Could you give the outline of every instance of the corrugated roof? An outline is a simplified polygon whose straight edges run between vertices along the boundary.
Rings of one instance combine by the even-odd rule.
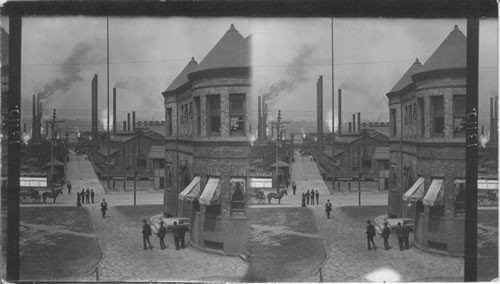
[[[389,147],[376,147],[375,150],[374,154],[372,158],[372,159],[377,160],[389,160]]]
[[[436,70],[460,68],[466,68],[466,54],[467,40],[465,35],[459,30],[457,25],[455,25],[454,29],[434,52],[429,58],[418,72],[419,73]]]
[[[166,90],[167,91],[171,91],[175,90],[183,85],[188,82],[189,82],[188,76],[186,76],[198,66],[198,64],[194,58],[193,56],[190,61],[173,81]]]
[[[199,64],[191,73],[206,70],[223,68],[246,67],[250,67],[250,42],[251,38],[250,36],[245,39],[236,29],[232,23],[229,29]]]
[[[165,158],[165,147],[163,146],[151,146],[150,153],[149,151],[148,158],[153,159],[161,159]]]
[[[412,81],[411,76],[416,73],[420,68],[421,70],[422,65],[418,59],[418,57],[413,64],[410,67],[404,74],[391,90],[390,92],[396,92],[404,88],[410,84],[412,83]]]

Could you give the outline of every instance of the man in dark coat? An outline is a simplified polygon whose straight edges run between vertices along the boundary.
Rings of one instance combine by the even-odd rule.
[[[83,204],[85,204],[85,189],[82,188],[82,190],[80,194],[81,202]]]
[[[311,201],[311,205],[314,205],[315,192],[314,189],[311,189],[310,196]]]
[[[147,250],[146,242],[149,246],[149,249],[152,250],[152,245],[151,245],[149,237],[152,235],[152,231],[150,226],[147,222],[146,219],[143,219],[143,223],[142,232],[143,238],[144,250]]]
[[[90,190],[87,188],[85,196],[86,198],[86,203],[89,204],[90,204]]]
[[[305,193],[302,193],[302,207],[306,207],[306,200]]]
[[[189,230],[188,229],[187,225],[185,225],[184,226],[183,221],[179,221],[179,232],[180,248],[183,249],[186,247],[185,244],[185,232]]]
[[[397,238],[398,238],[398,242],[400,250],[401,251],[405,250],[404,249],[403,241],[404,237],[404,231],[403,227],[402,227],[400,222],[398,222],[397,226],[395,230],[396,230]]]
[[[164,239],[166,235],[166,228],[163,221],[161,221],[160,224],[160,226],[157,233],[157,236],[160,240],[160,247],[163,251],[164,248],[165,250],[167,246],[165,244]]]
[[[317,189],[315,194],[316,200],[316,204],[319,204],[319,192]]]
[[[293,193],[295,196],[296,192],[296,187],[297,189],[295,182],[293,182],[292,187]]]
[[[385,222],[384,225],[384,227],[382,231],[381,237],[383,238],[384,242],[384,246],[385,250],[389,250],[390,248],[390,246],[388,240],[390,236],[390,228],[388,226],[388,222]]]
[[[408,226],[407,221],[404,221],[402,226],[403,234],[403,239],[404,247],[405,249],[409,249],[409,234],[412,230],[411,227]]]
[[[102,217],[105,218],[105,216],[108,204],[107,203],[104,198],[103,201],[101,203],[101,207]],[[83,201],[83,196],[82,199]]]
[[[171,229],[174,238],[174,242],[175,244],[176,250],[179,250],[180,248],[180,243],[179,245],[180,239],[180,232],[179,227],[175,221]]]
[[[309,200],[310,196],[309,189],[308,189],[305,194],[306,200],[306,204],[309,205]]]
[[[376,247],[373,238],[374,237],[376,233],[375,228],[369,219],[368,221],[367,219],[367,226],[366,231],[368,246],[368,250],[371,250],[371,244],[373,245],[373,249],[376,250]]]
[[[329,220],[330,216],[332,209],[332,203],[331,205],[330,201],[329,199],[325,205],[325,209],[327,216],[327,217]]]
[[[94,196],[95,192],[94,194],[93,188],[92,190],[91,188],[90,195],[92,203],[93,205],[94,203]]]
[[[69,181],[67,185],[68,195],[71,194],[71,190],[72,186],[70,182]]]
[[[80,192],[77,192],[77,206],[81,206],[80,197]]]

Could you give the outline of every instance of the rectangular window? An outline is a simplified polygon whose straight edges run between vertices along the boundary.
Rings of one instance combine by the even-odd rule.
[[[453,96],[453,122],[454,136],[463,136],[465,135],[465,131],[462,125],[462,122],[466,121],[465,120],[465,107],[466,109],[465,100],[466,99],[465,95],[457,95]]]
[[[455,188],[455,215],[458,216],[465,216],[465,180],[455,180],[454,184]]]
[[[164,189],[164,177],[160,177],[159,180],[159,189]]]
[[[424,100],[423,98],[419,98],[418,100],[420,119],[420,136],[422,136],[422,138],[425,134],[425,125],[424,108]]]
[[[172,134],[172,108],[167,108],[167,135],[171,136]]]
[[[231,192],[231,215],[244,214],[245,214],[246,202],[246,194],[245,179],[236,179],[236,178],[230,180]]]
[[[391,114],[390,118],[391,122],[392,134],[393,137],[397,135],[396,117],[396,109],[391,109]]]
[[[165,160],[161,159],[159,161],[159,169],[164,169],[165,167]]]
[[[241,136],[245,135],[245,94],[230,94],[230,135]]]
[[[201,135],[201,120],[200,103],[200,97],[195,97],[194,102],[195,102],[196,114],[196,130],[198,135]]]
[[[214,135],[220,134],[221,130],[220,131],[221,125],[221,114],[220,99],[220,95],[209,95],[208,97],[207,95],[209,123],[208,122],[208,130],[209,134]]]
[[[433,134],[438,135],[443,135],[444,133],[444,97],[442,96],[433,96],[435,97],[431,97],[431,101],[433,109]]]

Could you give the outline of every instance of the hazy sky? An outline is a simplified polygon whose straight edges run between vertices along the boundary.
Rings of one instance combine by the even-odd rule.
[[[114,86],[118,87],[118,125],[125,119],[127,112],[135,110],[138,120],[148,119],[164,120],[163,99],[161,94],[193,56],[199,63],[232,24],[245,37],[252,34],[253,90],[251,100],[256,102],[256,97],[273,91],[278,94],[270,104],[270,119],[274,120],[278,109],[281,109],[283,119],[316,120],[316,80],[323,74],[325,118],[331,108],[331,18],[269,19],[221,18],[217,19],[159,18],[127,18],[111,17],[109,21],[110,41],[110,98]],[[443,20],[411,19],[364,19],[334,18],[335,97],[339,88],[343,88],[343,121],[350,120],[353,112],[363,112],[362,120],[388,121],[388,105],[386,95],[417,57],[423,64],[456,25],[466,35],[466,21],[462,19]],[[23,19],[22,58],[22,111],[31,114],[31,97],[33,93],[54,90],[45,102],[45,115],[49,116],[52,108],[56,107],[61,117],[89,118],[91,79],[95,73],[99,76],[99,113],[106,108],[106,17],[32,17]],[[488,118],[489,112],[488,101],[490,96],[497,93],[498,35],[496,20],[482,20],[480,28],[480,90],[481,110]]]

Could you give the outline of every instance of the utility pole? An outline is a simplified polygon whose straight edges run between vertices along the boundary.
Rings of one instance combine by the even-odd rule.
[[[331,20],[331,40],[332,62],[332,167],[331,171],[332,177],[332,191],[336,190],[335,189],[335,137],[334,120],[335,122],[334,115],[334,109],[335,111],[334,102],[334,70],[334,36],[333,17]],[[340,187],[339,190],[340,192]]]
[[[281,111],[282,110],[278,110],[277,124],[276,129],[277,127],[276,144],[276,179],[277,189],[277,193],[279,193],[279,185],[280,187],[279,178],[279,145],[280,129]]]
[[[107,69],[107,137],[107,163],[106,167],[107,171],[107,184],[108,190],[110,187],[110,151],[109,147],[110,133],[110,123],[109,102],[109,17],[107,17]]]
[[[65,122],[61,120],[57,120],[56,122],[56,109],[53,109],[53,115],[51,123],[51,165],[50,172],[51,188],[53,192],[54,190],[54,140],[56,140],[55,126],[57,122],[58,123]]]

